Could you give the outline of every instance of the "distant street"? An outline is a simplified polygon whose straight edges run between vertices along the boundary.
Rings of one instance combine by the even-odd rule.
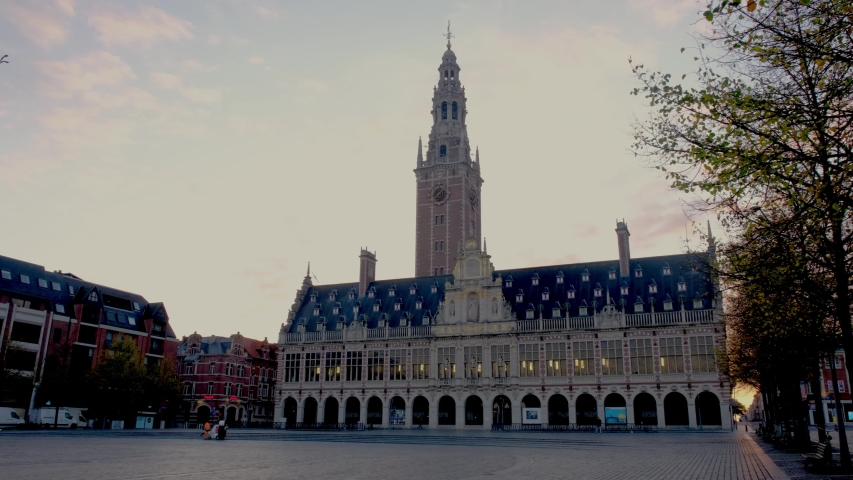
[[[398,480],[477,479],[617,479],[753,479],[784,478],[771,462],[751,438],[741,432],[677,432],[644,434],[614,433],[510,433],[398,430],[366,432],[292,432],[261,430],[233,430],[226,441],[202,441],[194,431],[127,431],[29,432],[0,432],[0,470],[4,479],[182,478],[193,479],[244,479],[267,478]]]

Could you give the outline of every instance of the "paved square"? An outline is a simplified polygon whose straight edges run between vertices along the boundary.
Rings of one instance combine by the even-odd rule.
[[[245,479],[268,478],[396,480],[479,479],[757,479],[773,478],[763,462],[768,458],[744,432],[676,432],[644,434],[614,433],[559,433],[452,431],[293,432],[233,429],[226,441],[202,441],[193,430],[152,431],[0,432],[0,476],[4,479],[182,478],[191,479]]]

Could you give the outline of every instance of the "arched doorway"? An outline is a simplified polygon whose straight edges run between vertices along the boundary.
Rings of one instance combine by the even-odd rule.
[[[474,395],[470,395],[466,401],[465,406],[465,425],[483,425],[483,403],[481,397]]]
[[[324,409],[324,418],[323,423],[328,424],[338,424],[338,417],[339,403],[337,399],[333,397],[326,398]]]
[[[576,401],[576,423],[580,425],[591,425],[595,424],[595,420],[598,415],[596,398],[589,394],[581,394]]]
[[[238,422],[242,423],[246,421],[244,415],[244,409],[242,408],[240,408],[238,412],[238,414],[237,418]]]
[[[303,424],[317,424],[318,403],[316,399],[312,397],[308,397],[304,402],[303,411]]]
[[[612,393],[605,397],[604,404],[604,421],[605,425],[627,425],[627,410],[625,398],[623,396],[617,393]]]
[[[389,421],[390,425],[405,425],[406,421],[405,414],[405,400],[398,396],[394,396],[389,403]]]
[[[529,394],[522,398],[521,404],[521,408],[541,408],[541,403],[540,399],[536,396],[531,394]]]
[[[695,405],[697,421],[699,427],[706,426],[721,426],[722,422],[720,406],[720,402],[717,396],[710,392],[704,391],[697,396]]]
[[[283,414],[283,421],[287,425],[292,425],[296,423],[297,417],[297,401],[292,397],[287,397],[284,402],[282,416]]]
[[[548,405],[548,423],[551,425],[570,425],[569,412],[569,406],[567,398],[560,394],[554,394],[549,398]]]
[[[503,395],[498,395],[493,402],[493,424],[502,425],[506,425],[513,424],[511,402],[509,398]]]
[[[232,406],[233,407],[228,407],[226,410],[226,425],[230,426],[234,425],[236,420],[237,408]]]
[[[345,423],[349,425],[358,424],[360,420],[360,401],[355,397],[349,397],[346,402],[345,409]]]
[[[367,407],[367,425],[382,425],[382,400],[375,396],[373,396],[368,400]]]
[[[634,421],[636,425],[645,426],[656,426],[658,425],[656,401],[652,395],[644,392],[634,397],[633,405],[634,411]]]
[[[412,406],[413,425],[429,425],[429,402],[424,396],[417,396],[414,400]]]
[[[207,422],[210,418],[210,409],[207,405],[202,405],[197,408],[197,423],[201,425]]]
[[[688,406],[686,398],[681,393],[675,392],[670,392],[664,399],[665,426],[685,426],[689,425]]]
[[[455,414],[456,409],[455,400],[449,396],[443,396],[439,401],[439,425],[455,425],[456,421]]]

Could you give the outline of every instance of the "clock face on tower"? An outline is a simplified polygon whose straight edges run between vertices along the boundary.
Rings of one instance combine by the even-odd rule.
[[[436,204],[440,204],[445,202],[447,200],[448,194],[444,186],[442,185],[438,185],[433,188],[431,192],[431,196],[433,200]]]

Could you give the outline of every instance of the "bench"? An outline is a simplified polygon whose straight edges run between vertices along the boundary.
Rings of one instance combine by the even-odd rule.
[[[807,468],[811,465],[818,466],[829,466],[832,462],[832,449],[829,443],[824,442],[818,444],[817,450],[813,453],[807,454],[802,454],[804,461],[804,467]]]

